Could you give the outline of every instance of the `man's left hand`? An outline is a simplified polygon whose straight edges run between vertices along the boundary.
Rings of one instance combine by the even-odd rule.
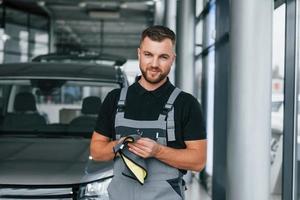
[[[139,156],[144,158],[155,157],[156,154],[160,151],[161,147],[162,146],[153,140],[148,138],[142,138],[133,143],[130,143],[128,144],[129,148],[130,151]]]

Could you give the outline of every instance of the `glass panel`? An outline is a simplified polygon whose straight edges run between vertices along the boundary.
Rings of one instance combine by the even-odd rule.
[[[196,3],[196,17],[198,17],[201,13],[202,12],[204,7],[203,3],[205,3],[205,1],[201,0],[197,0]]]
[[[3,115],[2,117],[3,111],[3,110],[4,104],[3,106],[4,102],[3,98],[4,94],[4,87],[0,86],[0,123],[2,120]]]
[[[0,5],[0,24],[3,24],[4,23],[3,12],[4,8],[3,10],[4,6],[3,5],[4,4]]]
[[[211,45],[213,45],[215,42],[215,37],[216,31],[215,27],[216,21],[216,6],[217,5],[213,4],[210,9],[210,10],[208,14],[205,18],[204,21],[203,28],[205,31],[203,34],[203,47],[204,49]]]
[[[41,43],[48,44],[48,39],[49,41],[48,34],[46,31],[39,30],[37,29],[34,29],[30,28],[30,35],[29,40],[32,42]]]
[[[197,23],[195,28],[196,30],[195,42],[196,42],[195,54],[197,55],[201,53],[203,49],[202,44],[203,46],[203,22],[201,19],[198,24]]]
[[[27,36],[23,35],[20,35],[20,32],[27,32],[27,27],[25,26],[23,26],[15,24],[10,23],[6,23],[5,28],[6,35],[7,34],[12,38],[21,39],[25,39],[27,40],[28,38],[28,34]]]
[[[271,174],[271,178],[270,182],[271,186],[271,199],[278,200],[282,198],[282,193],[281,189],[282,181],[282,165],[283,125],[283,102],[284,70],[285,44],[285,3],[279,7],[273,12],[273,46],[272,69],[272,102],[271,125],[272,129],[271,146],[271,169],[270,167]]]
[[[32,28],[36,28],[38,29],[47,31],[48,27],[48,19],[46,17],[30,14],[29,17],[30,23],[30,27]]]
[[[3,28],[0,28],[0,51],[3,51],[4,49],[5,42],[9,39],[10,39],[10,37],[5,31]]]
[[[39,43],[29,43],[29,49],[30,57],[32,58],[38,55],[47,54],[49,50],[48,47],[48,45],[47,44]]]
[[[210,9],[208,14],[197,23],[195,27],[196,36],[195,41],[195,54],[197,59],[195,63],[196,96],[201,103],[203,108],[203,115],[206,121],[206,126],[208,146],[207,151],[207,159],[206,168],[199,175],[199,180],[201,180],[201,183],[206,185],[207,191],[210,195],[212,190],[211,186],[213,167],[213,120],[214,90],[214,81],[215,59],[214,42],[215,44],[215,27],[216,9],[215,2]],[[200,56],[204,49],[211,45],[211,46],[205,54]],[[207,5],[208,1],[203,0],[202,11],[203,9],[203,5]],[[203,85],[203,80],[205,80],[205,84]]]
[[[47,54],[49,50],[48,46],[49,40],[49,36],[47,32],[45,31],[34,29],[30,29],[29,32],[29,42],[30,40],[29,47],[29,53],[31,58],[42,54]]]
[[[28,49],[28,44],[26,40],[21,40],[13,39],[9,39],[11,40],[7,40],[7,42],[5,44],[5,51],[7,52],[22,53],[20,52],[24,53],[27,53]]]
[[[206,85],[205,92],[207,94],[201,94],[207,96],[204,96],[206,105],[206,110],[202,111],[206,113],[203,113],[206,118],[206,122],[207,142],[207,161],[205,170],[209,177],[208,181],[212,181],[211,177],[213,176],[213,143],[214,139],[213,135],[214,131],[213,123],[214,119],[214,97],[215,67],[215,51],[213,50],[214,51],[210,51],[208,55],[203,58],[203,67],[205,67],[206,72],[203,71],[204,75],[204,79],[206,79]],[[212,189],[208,187],[209,193]],[[208,186],[212,184],[208,182]]]
[[[20,54],[14,54],[4,53],[4,55],[3,62],[8,63],[12,63],[21,62],[22,59]]]
[[[7,63],[8,62],[27,62],[29,58],[37,55],[49,53],[49,49],[48,44],[49,44],[48,23],[48,18],[23,12],[8,8],[6,14],[5,35],[0,33],[0,40],[3,40],[3,36],[6,37],[4,42],[0,42],[0,52],[3,48],[4,54],[2,61]]]
[[[197,90],[196,91],[196,95],[197,99],[201,102],[202,98],[201,93],[202,95],[202,79],[203,67],[202,63],[203,61],[201,57],[199,58],[201,59],[196,60],[195,65],[195,74],[196,86]]]
[[[83,115],[84,114],[96,117],[96,113],[91,113],[91,108],[83,112],[83,100],[87,97],[95,97],[100,98],[99,101],[103,100],[109,91],[119,87],[119,85],[115,83],[96,82],[90,81],[46,79],[23,79],[21,80],[0,80],[0,104],[5,100],[7,101],[2,105],[7,105],[4,113],[8,113],[15,114],[20,113],[25,113],[24,109],[28,109],[28,113],[35,113],[41,115],[45,118],[47,123],[40,127],[31,127],[37,131],[35,134],[41,134],[45,131],[46,133],[53,132],[58,132],[63,129],[54,129],[58,127],[57,125],[61,125],[60,128],[65,127],[70,124],[73,119]],[[5,131],[10,131],[15,130],[15,126],[10,126],[12,123],[8,123],[2,127]],[[29,95],[28,93],[33,95],[34,99],[30,103],[31,98],[24,98]],[[18,100],[23,98],[27,100],[26,102]],[[3,88],[9,89],[5,92],[3,90]],[[20,131],[25,131],[25,129],[17,129]],[[5,108],[0,105],[0,110]],[[17,103],[14,102],[17,97],[18,99]],[[25,92],[27,96],[23,96]],[[32,105],[37,108],[32,108]],[[1,131],[1,125],[0,127],[0,133]],[[89,127],[93,129],[93,126]]]
[[[4,61],[4,53],[1,49],[0,51],[0,63],[2,64]]]
[[[22,25],[26,26],[28,23],[28,14],[22,11],[17,10],[9,8],[10,7],[6,7],[6,12],[5,19],[6,23],[8,22],[10,23]]]
[[[10,38],[6,40],[4,50],[5,54],[4,58],[4,62],[24,62],[28,61],[28,53],[29,43],[28,45],[29,34],[26,27],[18,25],[7,23],[6,25],[5,32],[8,36]]]

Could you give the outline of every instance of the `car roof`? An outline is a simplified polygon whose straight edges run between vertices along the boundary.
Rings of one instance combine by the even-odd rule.
[[[127,62],[126,58],[120,56],[108,54],[82,53],[78,54],[78,53],[67,54],[55,53],[49,53],[51,54],[46,54],[37,56],[32,59],[33,62],[66,62],[68,63],[76,61],[76,62],[97,63],[101,63],[104,61],[109,61],[114,63],[110,65],[112,65],[121,66]]]
[[[47,63],[29,62],[27,63],[18,63],[0,64],[0,78],[20,78],[22,77],[37,78],[41,77],[46,78],[61,79],[59,78],[66,79],[78,79],[97,80],[101,81],[123,83],[125,78],[120,68],[115,66],[108,66],[96,64],[82,63],[78,64],[74,63]]]

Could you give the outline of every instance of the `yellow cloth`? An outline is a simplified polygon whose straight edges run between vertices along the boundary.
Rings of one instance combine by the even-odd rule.
[[[136,177],[140,183],[144,184],[145,176],[146,178],[147,173],[144,169],[134,163],[123,155],[121,155],[127,166],[132,172]]]

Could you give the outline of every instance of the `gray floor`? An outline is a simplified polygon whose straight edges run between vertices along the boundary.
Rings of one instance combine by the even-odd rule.
[[[196,177],[196,175],[192,175],[189,180],[191,180],[191,182],[187,184],[187,188],[188,188],[185,193],[185,200],[211,200],[211,198],[207,192],[199,183]],[[270,195],[270,200],[280,200],[282,199],[281,195]]]
[[[196,177],[198,176],[194,174],[185,181],[189,182],[191,182],[187,184],[187,188],[188,188],[185,193],[185,200],[211,200],[211,198],[207,192],[199,183]],[[281,200],[282,198],[282,196],[280,195],[270,195],[270,200]],[[192,181],[187,181],[190,180]]]
[[[185,200],[211,200],[210,196],[208,194],[200,184],[199,184],[197,179],[196,179],[194,175],[191,179],[191,183],[187,184],[187,188],[189,188],[186,190],[185,197],[186,197]]]
[[[271,195],[271,196],[270,200],[281,200],[282,199],[281,195]]]

